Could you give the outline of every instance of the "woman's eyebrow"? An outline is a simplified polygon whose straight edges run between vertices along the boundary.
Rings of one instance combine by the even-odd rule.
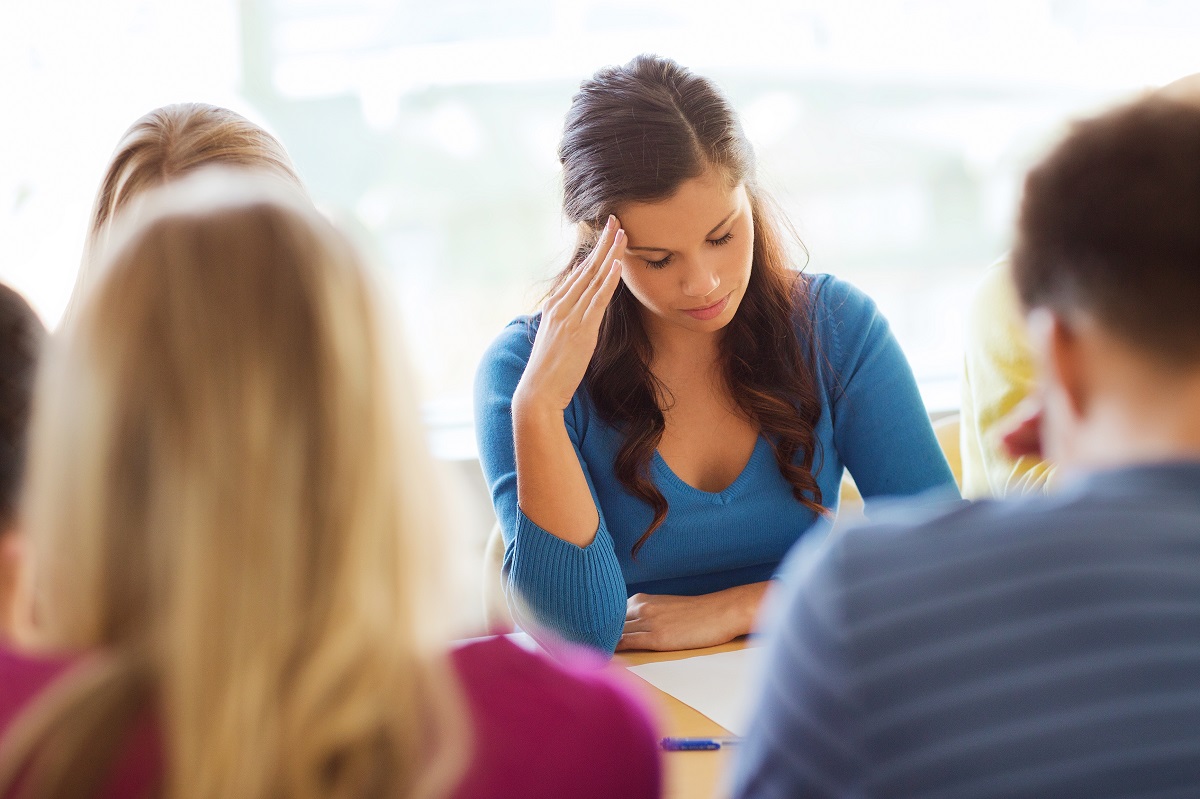
[[[722,227],[734,216],[738,209],[735,208],[706,234],[706,238],[714,234]]]
[[[736,214],[738,209],[735,208],[706,234],[706,238],[713,235],[721,228]],[[626,251],[642,251],[671,252],[668,248],[657,247],[653,246],[627,246]]]

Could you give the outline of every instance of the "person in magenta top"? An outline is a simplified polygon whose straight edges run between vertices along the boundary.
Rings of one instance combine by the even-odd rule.
[[[451,795],[463,799],[516,796],[535,797],[592,796],[596,797],[657,796],[661,779],[658,756],[653,749],[654,728],[635,695],[592,654],[577,649],[558,662],[539,652],[531,652],[502,636],[468,641],[450,653],[469,706],[474,742],[471,764]],[[82,659],[26,655],[0,646],[0,738],[19,715]],[[102,796],[107,799],[148,796],[162,776],[161,744],[154,726],[142,724],[107,777]],[[564,720],[570,720],[570,735],[564,734]]]
[[[47,352],[35,401],[23,519],[28,545],[19,601],[28,624],[16,649],[0,650],[0,797],[188,797],[658,796],[661,778],[653,726],[634,696],[593,657],[567,650],[558,662],[499,638],[450,647],[445,611],[442,515],[407,375],[397,364],[374,283],[350,244],[292,188],[244,173],[209,170],[156,191],[120,219],[94,263],[96,280]]]

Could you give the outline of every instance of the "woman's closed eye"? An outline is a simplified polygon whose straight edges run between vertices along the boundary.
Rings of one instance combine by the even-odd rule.
[[[650,268],[655,269],[660,269],[666,267],[673,259],[673,255],[669,254],[660,260],[645,260],[646,265]],[[707,244],[717,247],[722,246],[730,242],[733,237],[733,232],[731,231],[716,239],[706,239]]]

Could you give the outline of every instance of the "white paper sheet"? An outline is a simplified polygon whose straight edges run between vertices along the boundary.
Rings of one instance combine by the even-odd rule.
[[[762,650],[758,647],[748,647],[742,650],[632,666],[628,670],[706,716],[735,735],[744,735],[748,730],[750,703],[753,699],[752,682],[758,673]]]

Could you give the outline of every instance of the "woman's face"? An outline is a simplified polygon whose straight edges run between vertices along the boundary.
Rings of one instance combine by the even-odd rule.
[[[618,209],[620,222],[628,237],[622,280],[641,305],[644,323],[651,339],[678,330],[712,334],[724,327],[733,317],[745,293],[751,270],[753,247],[753,221],[750,201],[744,185],[731,186],[719,175],[709,172],[683,183],[674,195],[664,200],[648,203],[632,203]]]

